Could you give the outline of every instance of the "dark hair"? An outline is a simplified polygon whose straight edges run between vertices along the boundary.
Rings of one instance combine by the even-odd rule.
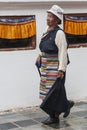
[[[58,24],[61,24],[61,21],[62,20],[58,19]]]
[[[59,25],[61,24],[61,20],[55,15],[54,15],[56,18]]]

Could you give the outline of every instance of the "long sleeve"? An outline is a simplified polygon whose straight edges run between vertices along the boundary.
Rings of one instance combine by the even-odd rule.
[[[55,42],[56,46],[57,44],[58,50],[58,56],[59,66],[58,70],[61,70],[65,72],[67,67],[67,44],[65,35],[63,31],[62,30],[58,30],[56,35]]]

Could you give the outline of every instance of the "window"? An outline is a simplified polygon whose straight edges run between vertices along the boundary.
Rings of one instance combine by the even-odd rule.
[[[80,47],[81,46],[86,47],[87,45],[87,14],[65,14],[64,17],[64,30],[66,34],[69,44],[69,47]]]
[[[20,50],[18,49],[22,50],[25,49],[23,50],[28,49],[35,49],[36,45],[36,26],[35,15],[32,15],[28,16],[1,16],[0,19],[0,50]]]

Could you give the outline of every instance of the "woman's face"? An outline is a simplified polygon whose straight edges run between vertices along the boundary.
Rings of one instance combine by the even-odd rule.
[[[51,27],[54,26],[56,26],[57,25],[59,20],[58,19],[56,16],[51,13],[48,13],[47,18],[47,25]]]

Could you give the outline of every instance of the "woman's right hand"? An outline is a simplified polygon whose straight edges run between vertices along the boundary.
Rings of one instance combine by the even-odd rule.
[[[57,77],[62,79],[64,76],[64,72],[60,70],[59,69]]]

